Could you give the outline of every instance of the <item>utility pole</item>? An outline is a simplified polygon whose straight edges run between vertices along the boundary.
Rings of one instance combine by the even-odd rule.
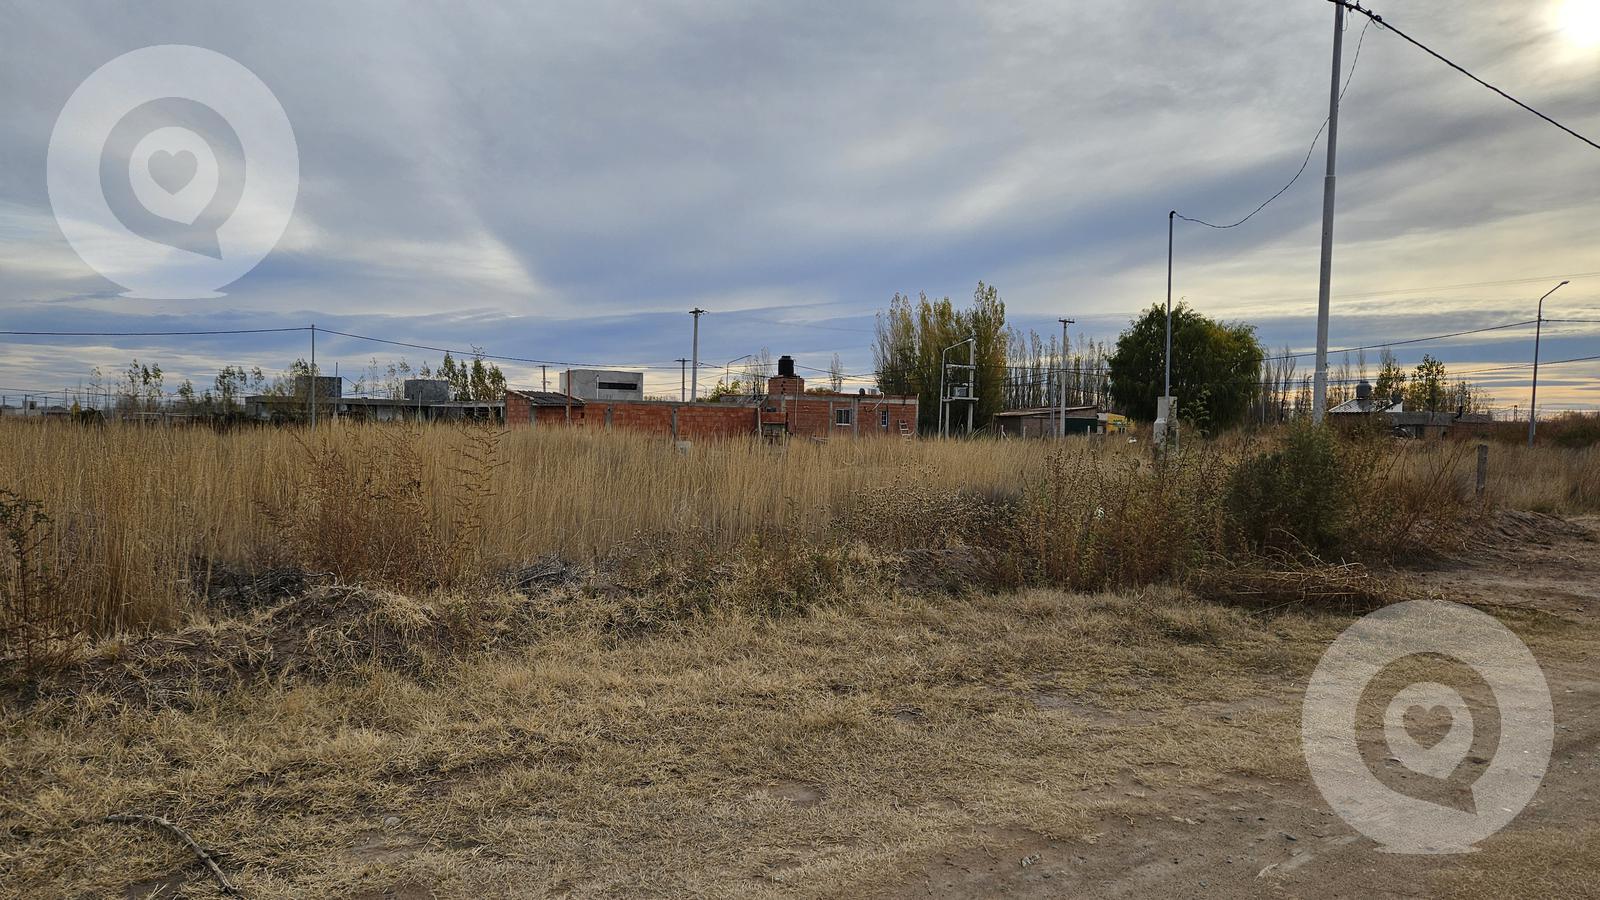
[[[1335,13],[1326,172],[1325,176],[1316,351],[1312,412],[1313,423],[1323,423],[1327,404],[1328,347],[1336,177],[1336,159],[1342,59],[1342,43],[1345,20],[1345,7],[1342,2],[1334,2]]]
[[[966,383],[967,395],[964,399],[975,404],[976,373],[975,358],[975,338],[969,338],[943,349],[941,354],[940,409],[940,437],[948,436],[950,421],[948,405],[953,398],[948,395],[953,388],[953,384],[947,376],[951,368],[964,368],[969,370],[969,379]],[[969,364],[964,365],[947,363],[947,353],[963,345],[969,345]],[[973,410],[969,405],[968,414],[968,432],[970,436],[973,420]]]
[[[686,390],[687,378],[685,366],[690,361],[686,358],[679,358],[674,361],[680,362],[680,402],[683,402],[687,398]]]
[[[540,365],[541,373],[541,392],[548,392],[547,370],[548,366],[544,364]]]
[[[1537,416],[1537,409],[1536,405],[1540,342],[1542,334],[1542,305],[1545,299],[1561,287],[1570,282],[1563,281],[1541,297],[1538,303],[1536,318],[1536,336],[1532,378],[1532,387],[1530,401],[1530,417],[1528,433],[1528,445],[1530,449],[1534,446]]]
[[[316,331],[314,321],[310,326],[311,340],[311,352],[309,386],[310,424],[314,430],[317,423],[316,392],[316,344],[315,339]]]
[[[699,319],[706,311],[698,307],[689,311],[694,319],[691,367],[691,388],[690,397],[691,401],[698,399],[698,343]]]
[[[967,437],[971,437],[973,433],[975,410],[977,399],[977,393],[978,379],[975,355],[976,349],[976,342],[973,338],[969,343],[969,365],[967,424]]]
[[[1066,434],[1066,415],[1067,403],[1066,396],[1068,328],[1071,324],[1075,324],[1075,320],[1071,318],[1060,318],[1059,321],[1062,325],[1061,363],[1060,392],[1059,404],[1060,410],[1059,437],[1064,440]]]
[[[1163,397],[1171,397],[1171,358],[1172,336],[1172,302],[1173,260],[1173,234],[1176,211],[1172,209],[1169,213],[1169,235],[1166,306],[1166,328],[1164,362],[1164,384]]]

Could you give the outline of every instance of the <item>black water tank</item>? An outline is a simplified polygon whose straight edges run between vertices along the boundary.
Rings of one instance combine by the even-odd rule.
[[[795,377],[795,363],[792,357],[787,355],[782,355],[778,361],[778,373],[779,377]]]
[[[1361,380],[1356,387],[1355,391],[1356,399],[1363,402],[1370,401],[1373,391],[1372,385],[1365,380]]]

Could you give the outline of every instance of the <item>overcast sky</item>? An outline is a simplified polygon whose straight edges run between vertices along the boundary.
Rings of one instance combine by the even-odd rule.
[[[703,306],[701,359],[716,364],[764,348],[821,368],[838,351],[851,373],[869,372],[873,317],[896,291],[966,299],[980,279],[998,286],[1013,323],[1048,333],[1065,314],[1089,337],[1112,339],[1136,311],[1165,296],[1167,210],[1226,223],[1247,214],[1294,175],[1326,115],[1333,8],[1324,0],[1159,0],[937,3],[590,0],[525,4],[8,3],[0,39],[0,330],[144,330],[318,326],[409,341],[564,362],[651,366],[650,389],[677,391],[677,357],[689,355],[690,307]],[[1367,344],[1532,318],[1537,297],[1564,277],[1547,316],[1600,319],[1600,153],[1513,106],[1376,26],[1365,37],[1341,117],[1332,346]],[[253,69],[284,105],[299,144],[301,187],[291,222],[276,251],[216,300],[132,301],[79,260],[55,223],[46,190],[46,146],[63,103],[90,72],[126,51],[166,42],[213,48]],[[1600,138],[1600,15],[1595,0],[1373,0],[1397,26],[1581,132]],[[1271,346],[1314,346],[1323,156],[1321,145],[1298,184],[1246,225],[1224,232],[1178,223],[1175,292],[1208,315],[1252,322]],[[308,349],[300,335],[0,341],[0,393],[75,385],[96,364],[116,369],[135,355],[202,384],[227,362],[280,369]],[[1463,371],[1529,361],[1531,327],[1395,350],[1408,365],[1429,350]],[[1540,400],[1555,406],[1600,408],[1600,362],[1543,370]],[[348,373],[377,358],[436,363],[439,355],[324,337],[318,360]],[[1548,325],[1545,360],[1600,355],[1600,325]],[[1526,371],[1484,375],[1501,405],[1527,404]],[[513,384],[538,386],[537,367],[505,365]],[[1364,21],[1356,17],[1345,38],[1347,71]]]

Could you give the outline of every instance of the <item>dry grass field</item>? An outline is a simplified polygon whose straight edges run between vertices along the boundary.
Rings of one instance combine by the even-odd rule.
[[[1332,825],[1304,794],[1296,696],[1323,649],[1363,608],[1394,599],[1453,595],[1500,572],[1518,607],[1501,610],[1586,720],[1567,740],[1593,739],[1600,684],[1582,674],[1600,649],[1600,569],[1589,530],[1548,517],[1498,518],[1500,506],[1576,515],[1600,509],[1600,454],[1494,447],[1487,498],[1474,499],[1472,447],[1380,444],[1342,452],[1341,465],[1361,469],[1336,555],[1250,545],[1234,505],[1241,462],[1275,446],[1275,436],[1198,446],[1158,466],[1140,444],[901,441],[674,446],[628,435],[359,427],[240,431],[85,429],[30,425],[0,427],[0,489],[9,490],[6,626],[37,641],[26,661],[13,644],[0,705],[0,897],[217,896],[191,851],[162,832],[102,821],[110,813],[161,814],[193,833],[247,897],[678,896],[1142,896],[1226,890],[1232,896],[1318,895],[1317,867],[1350,865],[1319,842]],[[1596,786],[1593,769],[1560,778],[1561,802],[1463,864],[1408,873],[1416,890],[1513,897],[1532,884],[1574,894],[1595,884],[1592,867],[1548,873],[1552,846],[1595,859],[1595,834],[1559,814]],[[1290,828],[1323,858],[1280,876],[1255,872],[1294,852],[1277,833]],[[1175,857],[1156,883],[1136,851],[1141,833]],[[1406,569],[1407,557],[1426,552],[1429,571]]]

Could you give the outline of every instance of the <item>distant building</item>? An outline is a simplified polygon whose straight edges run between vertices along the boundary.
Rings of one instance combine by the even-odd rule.
[[[574,410],[577,422],[581,422],[586,401],[563,393],[542,391],[507,390],[505,406],[505,421],[508,427],[527,426],[536,428],[542,426],[575,424]]]
[[[507,426],[547,427],[553,425],[638,431],[686,440],[760,435],[772,439],[796,436],[824,440],[835,437],[913,437],[917,427],[918,402],[915,396],[891,396],[873,393],[807,392],[804,379],[796,376],[794,360],[787,356],[780,358],[778,375],[768,380],[767,395],[761,399],[723,397],[717,402],[650,401],[642,399],[642,389],[637,399],[599,399],[563,393],[509,390],[506,397]],[[572,383],[582,385],[575,369]]]
[[[558,383],[560,393],[569,394],[582,400],[644,400],[644,372],[589,369],[570,369],[561,372]]]
[[[505,405],[500,401],[451,401],[447,382],[433,379],[408,379],[403,384],[403,397],[343,397],[341,378],[320,376],[317,379],[316,414],[319,420],[396,421],[476,420],[497,421],[503,420]],[[298,376],[295,382],[296,393],[283,395],[252,395],[245,398],[245,412],[248,417],[268,421],[302,421],[310,418],[312,404],[308,392],[311,383],[308,376]]]
[[[1387,398],[1376,397],[1370,384],[1364,380],[1356,386],[1356,397],[1328,409],[1330,424],[1348,427],[1376,417],[1396,436],[1420,439],[1443,437],[1452,430],[1466,428],[1475,432],[1485,430],[1493,425],[1493,417],[1486,414],[1469,413],[1459,409],[1453,412],[1441,411],[1406,410],[1401,395],[1396,393]]]
[[[1061,407],[1038,407],[1026,409],[1001,411],[993,416],[995,434],[1007,437],[1054,437],[1059,433],[1062,416]],[[1066,407],[1066,434],[1086,434],[1101,433],[1105,430],[1106,418],[1096,405],[1083,405]]]
[[[1352,416],[1399,412],[1403,410],[1403,401],[1401,395],[1397,393],[1388,398],[1379,398],[1374,396],[1372,384],[1363,380],[1356,387],[1355,397],[1331,407],[1328,411],[1329,416]]]
[[[438,403],[449,402],[451,398],[448,381],[441,379],[406,379],[403,383],[403,396],[407,401],[427,403]]]

